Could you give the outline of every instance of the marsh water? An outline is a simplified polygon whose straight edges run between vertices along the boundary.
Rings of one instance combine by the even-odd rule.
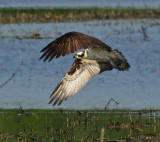
[[[132,1],[126,0],[112,0],[114,1],[108,0],[87,0],[83,1],[75,0],[67,0],[67,3],[66,0],[44,0],[46,1],[38,0],[29,0],[25,1],[19,0],[1,0],[0,3],[0,7],[43,7],[48,8],[65,7],[102,7],[119,8],[160,8],[160,1],[158,0],[136,0]]]
[[[43,62],[38,59],[41,55],[40,50],[57,37],[69,31],[77,31],[94,36],[106,43],[114,49],[121,51],[131,65],[130,71],[119,71],[115,70],[103,72],[103,73],[90,80],[85,87],[74,96],[66,101],[59,107],[54,108],[77,109],[103,109],[109,100],[112,98],[119,102],[119,105],[115,105],[112,101],[108,108],[129,109],[160,108],[159,99],[160,101],[160,20],[147,20],[117,20],[97,21],[97,20],[85,22],[54,23],[32,24],[10,24],[0,25],[0,84],[4,83],[16,70],[19,65],[21,60],[22,64],[15,77],[3,87],[0,90],[0,108],[17,108],[21,105],[23,108],[44,109],[53,108],[53,106],[48,104],[50,95],[63,76],[71,66],[74,60],[73,58],[73,54],[53,60],[52,62]]]

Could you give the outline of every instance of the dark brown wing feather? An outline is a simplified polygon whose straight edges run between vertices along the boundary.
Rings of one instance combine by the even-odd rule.
[[[70,32],[68,33],[67,33],[58,38],[49,44],[44,48],[40,51],[43,52],[44,52],[40,58],[41,59],[45,58],[44,59],[43,61],[47,61],[46,60],[50,61],[55,57],[57,58],[61,56],[66,56],[64,55],[72,53],[81,49],[94,48],[104,48],[108,50],[109,52],[111,49],[111,47],[110,47],[104,43],[100,40],[94,37],[84,34],[77,32]]]

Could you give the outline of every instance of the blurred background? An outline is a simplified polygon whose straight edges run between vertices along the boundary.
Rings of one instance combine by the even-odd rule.
[[[98,38],[113,48],[121,51],[131,65],[130,70],[122,72],[115,70],[104,72],[89,81],[85,87],[74,96],[66,101],[59,107],[53,108],[76,109],[103,109],[111,98],[117,101],[118,105],[113,102],[109,105],[109,109],[142,109],[149,108],[156,109],[160,108],[160,27],[160,0],[136,0],[132,1],[128,0],[87,0],[83,1],[73,0],[29,0],[25,1],[19,0],[0,0],[0,107],[7,109],[18,108],[21,106],[25,109],[50,109],[54,107],[48,104],[50,95],[63,76],[68,70],[72,66],[74,53],[54,60],[51,63],[39,61],[41,55],[40,50],[56,38],[67,32],[74,31],[81,32]]]
[[[34,7],[41,8],[46,8],[67,7],[65,8],[71,7],[69,8],[78,7],[98,7],[119,8],[147,8],[151,9],[152,8],[156,8],[156,9],[160,8],[160,4],[159,0],[136,0],[132,1],[128,0],[87,0],[83,1],[75,0],[67,0],[67,3],[66,0],[33,0],[35,1],[30,0],[23,2],[25,1],[19,0],[1,0],[0,5],[2,7],[29,7],[36,8]]]

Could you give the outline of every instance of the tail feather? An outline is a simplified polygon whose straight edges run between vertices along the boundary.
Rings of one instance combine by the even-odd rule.
[[[111,51],[116,55],[117,55],[115,59],[113,59],[114,67],[121,71],[127,70],[131,67],[130,66],[128,62],[125,58],[122,53],[115,49],[116,50]]]

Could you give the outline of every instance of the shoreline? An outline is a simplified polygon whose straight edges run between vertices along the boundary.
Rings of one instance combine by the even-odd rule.
[[[101,8],[96,8],[93,7],[89,8],[56,8],[52,9],[34,8],[0,8],[0,24],[19,23],[31,23],[36,22],[34,23],[59,22],[75,22],[86,21],[95,19],[98,20],[117,19],[136,19],[141,18],[143,19],[148,18],[152,19],[153,18],[159,19],[160,17],[160,10],[158,9],[133,9],[135,8],[127,9],[121,9]]]

